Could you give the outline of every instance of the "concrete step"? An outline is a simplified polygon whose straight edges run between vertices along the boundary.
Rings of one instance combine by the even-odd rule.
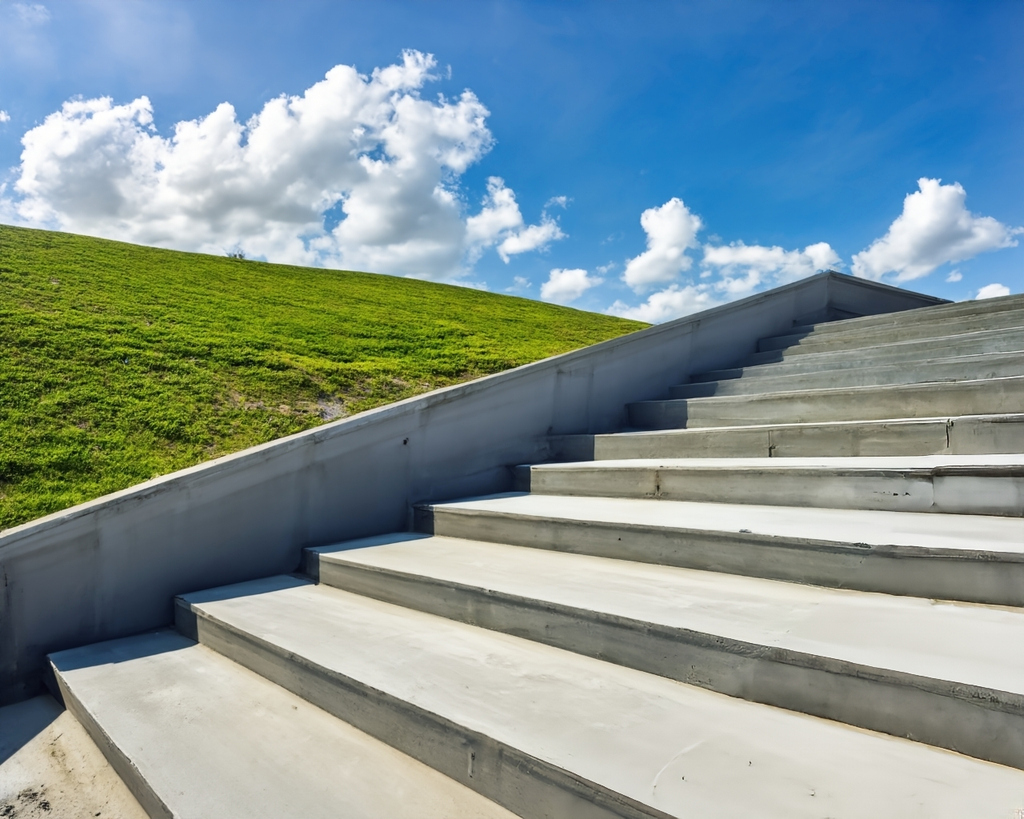
[[[522,466],[517,469],[517,489],[541,494],[598,497],[651,498],[671,500],[718,502],[726,498],[732,503],[846,509],[857,509],[1024,517],[1024,453],[1011,455],[878,457],[654,459],[605,460],[586,462]]]
[[[984,312],[967,316],[960,316],[934,321],[920,321],[906,320],[884,327],[854,328],[846,329],[842,332],[798,332],[760,339],[756,351],[761,352],[794,347],[824,349],[863,347],[908,340],[945,338],[950,335],[1002,328],[1019,328],[1024,326],[1024,309],[997,312]]]
[[[645,499],[574,497],[512,493],[465,501],[425,505],[418,509],[417,530],[438,535],[810,584],[910,596],[1024,607],[1024,519],[1002,517],[706,503]]]
[[[433,614],[533,640],[746,699],[912,739],[1024,769],[1024,610],[936,602],[913,598],[855,592],[444,537],[415,538],[402,534],[350,542],[308,551],[307,568],[324,584]]]
[[[902,342],[870,348],[867,352],[861,348],[812,353],[805,351],[799,355],[795,350],[759,354],[753,358],[763,359],[763,363],[754,363],[749,359],[739,366],[691,375],[691,382],[714,381],[741,378],[775,377],[792,374],[858,368],[868,363],[872,366],[897,365],[916,366],[919,362],[947,358],[991,354],[1024,353],[1024,331],[995,330],[968,334],[957,338],[955,344],[938,344],[933,340]]]
[[[325,587],[281,577],[183,598],[180,610],[193,619],[200,640],[402,749],[430,760],[436,767],[524,816],[630,817],[775,815],[793,817],[900,815],[957,816],[1004,813],[1020,802],[1024,773],[920,744],[741,700],[563,650]]]
[[[792,332],[842,333],[869,328],[879,328],[908,323],[935,322],[944,322],[953,318],[980,314],[989,315],[1009,311],[1024,311],[1024,295],[1018,294],[999,298],[976,301],[967,301],[943,304],[903,311],[863,316],[841,320],[793,326]]]
[[[670,388],[669,398],[692,398],[722,395],[750,395],[769,392],[783,392],[808,389],[831,388],[972,380],[1024,375],[1024,350],[1008,353],[977,355],[877,366],[867,361],[864,366],[771,376],[760,374],[756,376],[678,385]]]
[[[560,436],[552,442],[553,453],[562,460],[613,459],[664,457],[676,458],[731,457],[912,456],[942,454],[979,454],[1024,453],[1024,414],[1005,414],[895,420],[784,424],[650,431],[581,436]]]
[[[1024,405],[1024,375],[1003,378],[901,385],[848,387],[747,395],[637,402],[627,406],[631,427],[650,429],[741,426],[767,424],[900,419],[922,417],[1018,413]]]
[[[916,339],[874,344],[866,347],[837,345],[832,348],[822,349],[811,346],[798,346],[752,354],[729,369],[746,368],[770,364],[789,364],[806,359],[805,366],[823,369],[842,366],[843,362],[869,360],[875,363],[911,363],[930,358],[1020,350],[1024,344],[1024,332],[1019,328],[984,330],[939,338]],[[710,378],[718,380],[720,371],[695,375],[693,379]]]
[[[166,630],[53,654],[50,659],[65,703],[86,728],[150,816],[189,819],[269,817],[485,817],[513,819],[508,812],[469,789],[324,712],[299,697],[173,631]]]

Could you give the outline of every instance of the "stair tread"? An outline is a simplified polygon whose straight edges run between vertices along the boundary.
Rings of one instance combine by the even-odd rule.
[[[778,581],[438,536],[389,535],[312,550],[324,561],[412,575],[445,585],[458,584],[520,598],[676,629],[695,631],[751,645],[769,647],[895,673],[893,678],[904,682],[909,675],[1011,693],[1001,699],[1024,711],[1024,610],[930,601],[925,599],[815,587]]]
[[[937,470],[964,473],[976,473],[1024,475],[1024,453],[1014,454],[968,455],[945,454],[917,456],[845,456],[755,458],[653,458],[615,459],[530,465],[531,470],[548,471],[585,471],[601,469],[620,470],[645,470],[652,469],[746,471],[757,472],[796,471],[851,473],[866,473],[889,472],[904,474],[920,473],[931,474]]]
[[[193,609],[287,655],[402,700],[617,793],[667,814],[818,816],[837,813],[954,816],[1006,813],[1019,802],[1024,773],[926,746],[732,698],[573,653],[290,578],[272,578],[187,597]]]
[[[50,657],[74,697],[98,723],[112,744],[120,749],[174,816],[202,818],[212,817],[296,816],[311,817],[485,817],[512,819],[513,814],[441,774],[326,713],[297,696],[170,629],[62,652]]]
[[[554,518],[582,523],[595,522],[688,531],[699,530],[731,533],[748,532],[755,536],[883,547],[907,547],[913,551],[932,551],[942,554],[1024,560],[1024,519],[988,516],[734,504],[642,499],[506,493],[484,497],[429,505],[433,508],[528,517]]]
[[[885,419],[789,422],[771,422],[719,427],[708,426],[695,429],[672,429],[652,430],[644,429],[598,434],[597,438],[685,436],[697,436],[719,431],[738,432],[744,430],[797,429],[808,428],[850,428],[862,425],[917,425],[935,423],[955,423],[959,421],[990,420],[996,422],[1024,422],[1024,413],[994,413],[988,414],[956,415],[942,415],[931,417],[897,417]]]

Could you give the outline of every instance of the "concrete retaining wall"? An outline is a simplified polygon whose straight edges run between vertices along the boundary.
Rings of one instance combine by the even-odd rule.
[[[406,528],[412,503],[506,490],[511,487],[510,465],[545,460],[549,454],[548,434],[615,431],[625,423],[625,402],[666,396],[668,387],[686,380],[690,373],[726,366],[753,352],[758,338],[783,332],[794,324],[838,315],[883,313],[935,304],[941,300],[837,274],[822,274],[766,293],[564,355],[393,404],[169,475],[0,533],[0,705],[38,692],[46,653],[163,626],[172,622],[172,598],[177,594],[296,569],[302,547]]]

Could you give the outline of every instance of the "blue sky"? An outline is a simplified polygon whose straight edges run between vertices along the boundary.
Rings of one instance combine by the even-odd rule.
[[[214,253],[240,248],[251,257],[453,281],[652,320],[664,320],[830,267],[954,299],[1024,290],[1024,3],[1014,0],[975,2],[301,2],[0,1],[0,220]]]

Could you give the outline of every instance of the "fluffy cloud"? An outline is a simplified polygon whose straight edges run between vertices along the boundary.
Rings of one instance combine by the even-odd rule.
[[[1012,294],[1009,288],[999,283],[993,283],[980,288],[975,299],[985,299],[1006,296]]]
[[[5,123],[10,121],[10,117],[9,113],[5,110],[0,109],[0,123]]]
[[[645,210],[641,216],[641,224],[647,236],[647,250],[628,261],[622,278],[624,282],[636,292],[641,293],[648,291],[655,285],[675,281],[680,273],[690,269],[694,261],[686,254],[687,250],[698,246],[697,235],[703,226],[700,217],[692,213],[679,198],[673,198],[661,206]]]
[[[588,275],[588,271],[584,269],[556,269],[551,269],[549,279],[541,285],[541,299],[562,304],[567,304],[573,302],[589,289],[603,283],[603,278]]]
[[[439,279],[462,277],[487,248],[496,246],[502,258],[542,248],[563,235],[556,222],[545,214],[539,225],[526,225],[511,189],[492,177],[481,213],[465,219],[460,197],[459,177],[489,150],[493,140],[485,122],[489,112],[470,90],[453,99],[423,100],[420,90],[435,77],[433,56],[406,50],[401,62],[361,75],[351,66],[338,65],[300,96],[277,97],[244,124],[228,102],[201,119],[178,123],[168,139],[155,132],[150,101],[145,97],[117,106],[108,98],[69,101],[24,136],[16,205],[19,218],[30,223],[146,244],[215,253],[238,247],[248,256],[300,264],[317,264]]]
[[[618,299],[606,312],[613,315],[651,323],[660,323],[715,306],[718,302],[711,293],[709,287],[689,285],[681,287],[676,283],[663,290],[654,293],[643,303],[632,308]]]
[[[810,245],[802,250],[786,250],[777,246],[767,247],[736,242],[728,245],[716,246],[705,246],[702,264],[706,272],[714,267],[722,277],[715,284],[716,289],[733,297],[747,295],[763,284],[777,285],[807,277],[821,270],[840,266],[841,260],[828,243],[822,242]]]
[[[1015,234],[1022,232],[1022,228],[1010,228],[991,217],[974,215],[965,208],[966,192],[960,184],[942,185],[941,180],[922,178],[918,180],[919,190],[906,196],[902,212],[891,225],[885,235],[853,257],[852,271],[856,276],[877,280],[888,274],[895,274],[895,281],[902,282],[926,276],[943,263],[963,261],[984,252],[1016,245]]]
[[[955,283],[961,281],[963,277],[961,272],[957,269],[953,269],[947,276],[945,281],[948,283]]]
[[[540,224],[526,226],[513,191],[505,186],[504,180],[499,177],[490,177],[480,213],[466,219],[467,240],[470,259],[475,262],[485,249],[496,244],[499,255],[507,265],[511,256],[544,248],[551,242],[565,237],[556,221],[543,212]]]

